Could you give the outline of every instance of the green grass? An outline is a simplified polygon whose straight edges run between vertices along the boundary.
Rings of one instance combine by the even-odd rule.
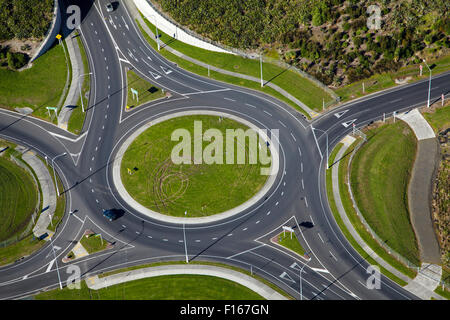
[[[108,243],[104,238],[102,242],[102,239],[98,236],[93,235],[95,234],[91,234],[89,235],[85,236],[84,235],[80,241],[81,244],[88,252],[90,254],[106,249]]]
[[[330,102],[334,99],[325,91],[306,78],[301,76],[295,72],[267,62],[263,62],[263,76],[264,82],[270,81],[288,92],[314,110],[321,111],[322,107],[323,99],[325,99],[325,103]],[[160,35],[160,40],[176,50],[188,56],[213,66],[226,70],[260,78],[260,64],[259,59],[249,59],[236,55],[211,51],[192,46],[177,40],[158,29]],[[156,34],[156,27],[143,17],[144,21],[153,33]],[[165,46],[161,44],[161,52]]]
[[[0,242],[19,234],[26,228],[36,207],[38,199],[38,190],[31,175],[24,169],[19,166],[9,159],[9,153],[3,151],[4,155],[0,157]]]
[[[165,95],[160,88],[153,85],[147,81],[139,77],[134,71],[128,70],[127,73],[127,106],[131,109],[138,106],[150,101],[157,99],[163,98]],[[138,92],[138,101],[134,99],[131,91],[131,87]]]
[[[42,240],[38,240],[34,238],[32,234],[31,234],[26,237],[20,241],[6,247],[0,249],[0,266],[3,266],[12,263],[18,259],[22,257],[27,256],[40,249],[45,245],[46,241]]]
[[[33,115],[45,119],[49,119],[48,113],[46,107],[55,107],[59,101],[66,82],[67,73],[67,69],[63,47],[59,45],[55,44],[52,48],[36,60],[32,68],[19,72],[9,70],[0,68],[0,106],[13,110],[16,107],[29,107],[34,110]]]
[[[351,185],[357,205],[365,219],[377,235],[402,256],[415,264],[420,266],[420,258],[417,241],[410,220],[408,205],[408,185],[416,154],[417,142],[414,134],[407,124],[401,121],[395,123],[383,125],[368,132],[368,141],[356,153],[352,163],[351,172]]]
[[[57,289],[34,296],[35,300],[263,300],[262,297],[251,290],[235,282],[229,280],[211,276],[195,275],[170,275],[147,278],[123,283],[98,290],[90,290],[83,280],[80,290],[69,290],[67,287],[62,290]]]
[[[345,225],[337,209],[332,190],[332,172],[331,167],[326,173],[326,186],[328,201],[332,212],[336,222],[344,236],[350,244],[366,261],[372,265],[377,265],[380,269],[381,272],[395,282],[402,286],[406,285],[407,283],[393,274],[376,262],[376,260],[369,256],[353,237]],[[377,254],[394,267],[403,273],[414,279],[416,273],[403,265],[392,257],[374,241],[364,228],[362,224],[357,217],[352,205],[348,203],[348,199],[342,196],[343,189],[342,186],[343,170],[339,169],[340,177],[340,191],[344,208],[351,222],[359,234],[363,239]],[[330,155],[329,161],[330,165],[334,163],[342,168],[346,168],[348,163],[348,156],[342,159],[337,159],[335,158],[339,150],[344,145],[338,144],[333,150]],[[346,152],[346,154],[352,150],[358,142],[355,142]],[[345,191],[347,188],[345,185]]]
[[[450,106],[446,106],[437,108],[434,113],[428,112],[422,112],[422,114],[436,133],[449,127],[450,127]]]
[[[121,164],[121,176],[125,187],[131,196],[143,205],[160,213],[176,216],[184,216],[184,212],[188,210],[188,217],[199,217],[219,213],[235,207],[243,203],[259,191],[266,181],[267,176],[261,175],[260,169],[269,165],[261,165],[258,158],[257,164],[249,164],[247,155],[244,164],[226,164],[226,155],[224,150],[223,159],[223,164],[186,164],[174,165],[171,159],[172,149],[181,142],[171,140],[171,134],[177,129],[183,128],[189,131],[192,137],[194,137],[194,120],[202,122],[202,128],[203,132],[210,128],[215,128],[222,132],[224,142],[222,146],[226,146],[225,129],[240,129],[247,130],[247,126],[224,117],[220,122],[219,117],[199,115],[197,116],[186,116],[174,118],[152,126],[134,140],[125,153]],[[191,145],[191,156],[194,151],[194,138],[191,138]],[[203,141],[203,150],[211,143]],[[245,151],[249,152],[247,139]],[[237,153],[237,143],[235,143],[235,157]],[[128,172],[128,168],[134,172],[131,176]]]
[[[429,71],[423,63],[423,70],[422,77],[419,76],[419,64],[406,66],[396,72],[377,74],[366,79],[355,82],[337,89],[335,91],[341,98],[341,102],[345,102],[365,95],[396,86],[395,79],[406,77],[411,77],[410,82],[425,79],[429,76]],[[435,75],[449,70],[450,66],[450,55],[449,55],[434,61],[428,61],[429,66],[435,65],[432,70],[432,74]],[[363,82],[365,86],[365,91],[363,94]]]
[[[290,232],[286,232],[284,236],[281,232],[278,236],[278,244],[279,244],[297,253],[302,256],[306,253],[304,249],[301,245],[295,234],[296,233],[292,233],[292,240],[291,238],[291,234]]]
[[[86,73],[89,73],[89,65],[87,59],[87,57],[84,46],[79,35],[78,35],[77,40],[81,55],[83,63],[83,74],[86,74],[83,78],[82,89],[82,97],[85,111],[88,107],[89,100],[84,96],[90,91],[90,76]],[[78,98],[77,107],[73,109],[69,120],[67,130],[75,134],[80,134],[83,126],[86,113],[83,113],[82,109],[81,98]]]
[[[446,283],[446,287],[443,288],[442,285],[439,285],[434,292],[444,297],[448,300],[450,300],[450,269],[448,268],[443,267],[442,271],[442,275],[441,279]]]

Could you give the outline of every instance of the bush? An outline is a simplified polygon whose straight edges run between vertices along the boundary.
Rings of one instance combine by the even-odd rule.
[[[28,60],[28,56],[24,54],[19,52],[17,53],[8,52],[7,55],[7,59],[8,67],[12,69],[19,69],[25,65],[27,65],[26,64]]]

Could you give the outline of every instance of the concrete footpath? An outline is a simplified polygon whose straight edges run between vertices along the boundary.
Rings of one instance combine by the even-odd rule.
[[[160,41],[161,48],[162,48],[183,59],[205,68],[208,68],[212,71],[255,82],[260,83],[262,79],[218,68],[185,55],[167,45]],[[307,106],[299,100],[280,87],[270,82],[266,83],[263,85],[270,87],[278,92],[296,104],[309,114],[312,118],[318,116],[318,113],[314,111]],[[153,39],[155,39],[155,35],[150,29],[142,18],[133,0],[125,0],[127,7],[132,18],[137,20],[145,32]]]
[[[188,275],[202,275],[219,277],[236,282],[250,289],[260,295],[264,298],[270,300],[286,300],[288,299],[265,284],[245,274],[227,268],[205,265],[168,265],[164,266],[150,267],[128,271],[101,278],[97,276],[86,279],[86,283],[89,288],[96,290],[129,281],[152,277],[183,274]]]
[[[408,283],[404,288],[422,299],[429,299],[432,297],[435,299],[442,300],[444,298],[433,292],[439,283],[440,278],[437,274],[430,278],[430,272],[435,272],[437,268],[426,265],[422,265],[422,268],[420,269],[416,278],[412,279],[402,273],[393,267],[383,259],[374,251],[370,248],[360,236],[347,216],[340,197],[339,184],[339,165],[338,163],[343,157],[348,156],[346,153],[351,144],[356,140],[350,136],[346,136],[341,142],[343,146],[336,155],[335,160],[335,164],[332,168],[332,187],[334,200],[338,211],[347,229],[358,244],[372,258],[380,265],[387,270],[399,278]]]
[[[42,210],[36,223],[33,229],[33,234],[38,237],[46,233],[52,236],[53,232],[47,229],[55,212],[57,199],[53,180],[46,166],[36,155],[33,151],[27,151],[23,153],[22,158],[34,171],[40,184],[42,200]],[[45,238],[47,241],[50,237]]]

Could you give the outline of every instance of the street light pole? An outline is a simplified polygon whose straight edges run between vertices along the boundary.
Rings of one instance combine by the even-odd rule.
[[[187,251],[186,237],[185,230],[185,222],[183,222],[183,231],[184,237],[185,253],[186,263],[189,263]],[[187,215],[187,211],[185,211],[185,216]]]
[[[60,195],[59,192],[58,184],[57,184],[55,168],[54,164],[54,160],[58,158],[67,154],[67,152],[65,152],[61,154],[56,156],[51,160],[53,169],[54,176],[56,188],[57,194],[58,197]]]
[[[430,107],[430,99],[431,83],[432,72],[431,70],[426,62],[426,61],[424,58],[423,61],[429,70],[430,74],[429,79],[429,85],[428,94],[427,107]]]
[[[156,35],[157,45],[158,51],[160,51],[160,47],[159,38],[157,24],[157,20],[155,16],[156,15],[150,15],[150,17],[153,17],[155,21]]]
[[[262,62],[262,53],[260,53],[260,66],[261,82],[261,87],[263,87],[264,86],[263,79]]]
[[[300,299],[303,300],[302,287],[302,278],[303,268],[312,260],[310,260],[305,264],[304,264],[302,268],[300,270]]]
[[[86,73],[79,76],[78,79],[78,84],[80,96],[82,107],[83,114],[85,112],[84,108],[84,104],[82,95],[81,88],[80,78],[83,76],[92,74],[92,72],[88,73]]]

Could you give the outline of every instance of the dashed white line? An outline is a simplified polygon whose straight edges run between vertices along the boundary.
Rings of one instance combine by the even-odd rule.
[[[246,103],[244,104],[248,106],[250,107],[255,108],[256,108],[256,106]]]
[[[311,215],[310,214],[311,221],[313,224],[314,225],[315,225],[314,221]]]
[[[271,211],[268,211],[266,214],[267,216],[270,215]]]
[[[320,239],[322,242],[323,244],[324,242],[324,241],[321,236],[319,232],[318,235]]]
[[[245,227],[247,228],[242,229],[242,231],[245,231],[249,228]]]
[[[329,252],[334,259],[336,262],[337,260],[337,259],[330,250]]]
[[[264,110],[262,111],[270,116],[271,116],[273,115],[268,112]]]
[[[302,189],[306,189],[304,187],[304,180],[302,179],[301,181],[302,185]]]
[[[278,120],[278,121],[283,127],[288,128],[286,126],[282,121]]]
[[[235,100],[228,98],[224,97],[224,99],[230,101],[235,102]]]
[[[290,134],[294,141],[296,141],[296,140],[295,136],[291,133]]]
[[[305,196],[305,202],[307,208],[308,206],[307,198]]]
[[[256,224],[260,223],[260,220],[256,221],[255,225]]]

